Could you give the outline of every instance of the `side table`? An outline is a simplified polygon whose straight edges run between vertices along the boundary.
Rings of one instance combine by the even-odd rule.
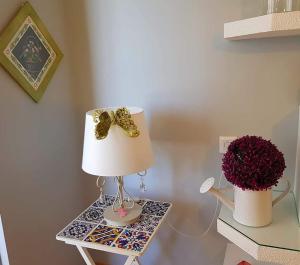
[[[62,241],[68,244],[76,246],[87,265],[96,265],[89,253],[87,249],[92,249],[99,250],[111,253],[124,255],[128,257],[124,265],[140,265],[138,257],[142,256],[170,210],[172,205],[167,202],[162,202],[150,200],[140,200],[136,202],[143,207],[142,215],[136,223],[123,227],[112,227],[107,225],[103,217],[104,208],[111,206],[114,200],[114,197],[106,194],[102,203],[99,199],[94,202],[75,219],[56,235],[56,239]]]

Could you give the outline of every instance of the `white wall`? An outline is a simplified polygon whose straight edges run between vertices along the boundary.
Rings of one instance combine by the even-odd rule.
[[[299,37],[291,38],[234,42],[227,41],[222,38],[224,22],[260,13],[254,1],[244,1],[164,0],[131,0],[127,1],[117,0],[78,0],[82,8],[78,14],[85,12],[89,37],[88,47],[91,59],[92,89],[92,99],[90,108],[115,105],[137,105],[145,108],[149,124],[157,161],[151,169],[147,178],[148,191],[146,195],[152,198],[169,200],[175,203],[169,221],[182,231],[194,237],[199,236],[205,229],[213,212],[214,202],[212,198],[198,194],[199,185],[206,176],[219,176],[221,158],[218,152],[218,135],[234,135],[255,134],[272,139],[286,155],[288,168],[286,172],[291,177],[294,173],[296,128],[299,99],[300,75],[299,77],[300,55]],[[152,246],[142,259],[144,265],[177,265],[188,264],[221,265],[225,248],[225,240],[213,230],[206,238],[200,239],[185,237],[175,234],[166,224]],[[138,194],[138,177],[126,181],[134,193]],[[122,264],[121,259],[111,258],[111,264]],[[73,13],[75,23],[79,16]],[[94,184],[92,178],[89,183]]]
[[[11,265],[56,264],[82,264],[82,260],[75,249],[68,247],[64,244],[55,240],[55,236],[83,207],[83,190],[81,170],[81,128],[80,124],[84,119],[77,114],[79,107],[75,104],[77,94],[73,88],[70,67],[72,61],[67,39],[68,32],[64,20],[64,7],[61,0],[32,0],[31,2],[65,55],[46,91],[40,103],[36,104],[0,66],[0,201],[0,210],[4,224],[10,261]],[[21,2],[16,0],[0,0],[0,31],[4,28],[20,7]]]
[[[225,241],[214,229],[203,239],[198,238],[206,228],[214,210],[214,199],[198,194],[199,185],[206,176],[218,176],[220,172],[220,157],[218,153],[218,135],[230,135],[257,134],[273,140],[286,154],[288,167],[287,174],[293,175],[297,114],[300,80],[299,74],[300,58],[299,38],[231,42],[223,40],[223,22],[258,13],[248,0],[210,0],[164,0],[105,0],[31,0],[33,4],[64,53],[64,58],[40,103],[34,103],[1,67],[0,72],[1,91],[0,104],[0,169],[0,210],[4,218],[9,252],[12,264],[84,264],[74,248],[55,241],[55,233],[85,205],[96,198],[95,178],[81,173],[82,138],[84,122],[84,112],[95,107],[114,105],[137,105],[145,108],[155,151],[156,163],[150,170],[146,182],[148,190],[147,197],[172,201],[174,205],[169,221],[190,237],[177,235],[165,224],[142,260],[142,265],[180,265],[184,264],[221,265],[225,249]],[[4,27],[20,4],[17,0],[0,0],[0,28]],[[138,178],[125,179],[132,193],[138,194]],[[122,264],[123,258],[110,255],[99,257],[114,265]]]

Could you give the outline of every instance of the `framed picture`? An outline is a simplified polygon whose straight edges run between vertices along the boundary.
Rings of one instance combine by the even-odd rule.
[[[0,63],[27,93],[37,102],[41,99],[46,89],[48,84],[53,76],[63,55],[59,48],[53,39],[37,14],[29,2],[25,2],[16,15],[0,35]]]

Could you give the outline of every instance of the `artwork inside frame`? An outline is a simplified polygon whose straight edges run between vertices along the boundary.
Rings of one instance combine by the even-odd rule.
[[[37,102],[41,99],[63,56],[62,53],[45,26],[29,2],[25,2],[16,15],[0,35],[0,63],[27,93]]]

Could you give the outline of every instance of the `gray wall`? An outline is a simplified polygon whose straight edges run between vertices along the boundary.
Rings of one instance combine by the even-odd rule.
[[[297,117],[296,112],[299,101],[300,78],[299,74],[300,54],[299,38],[230,42],[222,39],[224,22],[260,13],[257,6],[250,5],[249,1],[215,0],[208,1],[150,0],[102,0],[36,0],[31,1],[65,54],[63,61],[47,90],[40,104],[35,104],[4,71],[0,68],[1,92],[0,162],[1,174],[0,197],[0,210],[4,217],[9,251],[13,264],[84,264],[74,249],[54,240],[55,232],[98,194],[94,186],[95,178],[81,174],[82,135],[84,122],[84,111],[96,107],[114,105],[136,105],[145,107],[157,162],[149,171],[146,181],[148,191],[145,195],[138,193],[138,177],[126,178],[126,183],[133,194],[171,201],[175,205],[167,221],[186,235],[176,234],[166,223],[141,261],[145,265],[179,265],[186,264],[221,265],[227,241],[217,234],[215,226],[206,237],[200,239],[214,212],[215,200],[208,196],[200,196],[198,190],[203,179],[209,176],[219,176],[221,157],[218,153],[218,135],[255,134],[270,138],[285,152],[288,166],[287,174],[293,176]],[[0,24],[3,28],[18,6],[20,1],[0,0]],[[123,258],[110,255],[96,258],[115,265],[123,263]]]
[[[11,264],[22,264],[26,265],[35,264],[82,264],[82,260],[75,250],[55,240],[55,235],[74,215],[79,213],[83,206],[83,178],[81,172],[81,125],[84,118],[77,115],[78,107],[74,104],[76,96],[73,90],[72,79],[72,73],[70,72],[71,58],[67,40],[68,30],[65,24],[64,15],[64,6],[61,0],[42,1],[35,0],[31,2],[65,55],[42,100],[37,104],[31,99],[1,67],[0,72],[0,119],[1,123],[0,128],[0,211],[3,219]],[[18,9],[21,2],[14,0],[0,0],[0,30],[2,30]]]
[[[215,202],[213,198],[199,195],[198,189],[203,179],[209,176],[219,176],[221,157],[218,153],[218,135],[234,135],[255,134],[272,139],[285,154],[288,167],[286,174],[293,177],[295,160],[297,128],[297,108],[299,100],[300,77],[299,73],[300,59],[300,41],[299,37],[267,40],[256,40],[232,42],[223,39],[223,23],[229,21],[262,13],[256,1],[221,1],[183,0],[149,1],[144,0],[116,1],[87,0],[80,2],[86,15],[91,55],[93,100],[91,106],[136,105],[145,107],[156,157],[156,163],[150,170],[147,178],[148,192],[145,196],[173,201],[174,207],[168,221],[181,231],[192,237],[182,236],[175,233],[166,224],[142,260],[145,265],[195,264],[212,265],[221,265],[226,241],[213,229],[206,238],[199,238],[206,228],[213,213]],[[125,179],[132,192],[138,194],[138,177]],[[111,257],[110,264],[122,264],[121,259]]]

